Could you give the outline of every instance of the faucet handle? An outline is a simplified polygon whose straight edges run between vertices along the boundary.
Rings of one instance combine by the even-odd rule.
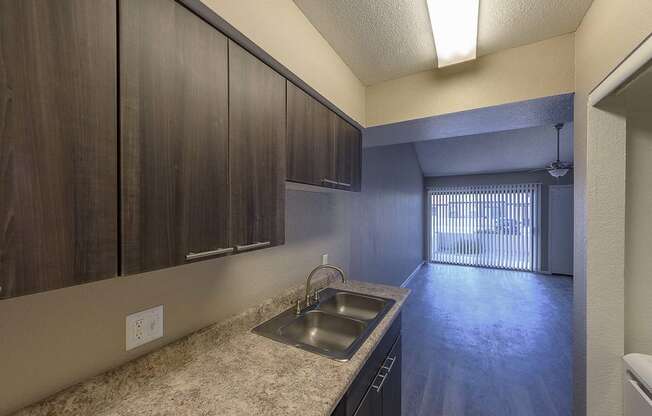
[[[297,299],[296,304],[296,309],[295,311],[296,315],[300,315],[302,311],[301,304],[301,300],[299,299]]]
[[[320,300],[320,294],[325,288],[325,287],[323,288],[315,289],[313,295],[313,301],[315,302],[319,302]]]

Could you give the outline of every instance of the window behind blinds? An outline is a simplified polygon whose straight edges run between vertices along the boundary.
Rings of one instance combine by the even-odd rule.
[[[428,203],[430,208],[429,225],[429,243],[430,261],[435,262],[534,271],[540,271],[540,204],[541,184],[516,184],[514,185],[500,185],[434,188],[428,191]]]

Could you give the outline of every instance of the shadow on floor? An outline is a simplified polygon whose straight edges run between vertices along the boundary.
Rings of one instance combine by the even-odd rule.
[[[407,286],[413,291],[403,311],[403,416],[490,416],[571,415],[572,401],[572,278],[542,275],[533,273],[436,264],[425,264]]]

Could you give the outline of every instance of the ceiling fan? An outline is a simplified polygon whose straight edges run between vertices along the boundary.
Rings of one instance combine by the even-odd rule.
[[[557,156],[556,161],[551,162],[547,167],[533,170],[532,172],[546,171],[552,176],[556,178],[562,177],[567,174],[569,170],[573,169],[573,164],[569,162],[560,161],[560,132],[564,125],[563,123],[559,123],[554,126],[557,132]]]

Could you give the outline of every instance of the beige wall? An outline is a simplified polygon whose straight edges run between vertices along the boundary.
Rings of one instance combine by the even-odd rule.
[[[4,300],[0,304],[0,416],[28,404],[70,385],[118,365],[228,316],[250,307],[292,285],[302,282],[308,272],[321,261],[321,253],[328,253],[332,262],[350,270],[350,243],[351,195],[346,193],[317,193],[291,190],[287,192],[286,225],[286,245],[279,247],[138,275],[117,278],[34,295]],[[165,306],[165,338],[143,347],[125,353],[125,315],[160,304]]]
[[[611,380],[586,379],[586,316],[587,304],[586,245],[580,243],[586,241],[587,233],[586,203],[587,189],[587,161],[587,151],[590,147],[587,141],[587,99],[591,90],[648,35],[652,26],[652,3],[648,0],[594,0],[575,35],[575,112],[574,119],[575,195],[575,234],[574,273],[574,304],[575,350],[574,355],[575,415],[587,415],[587,386],[615,384],[609,388],[614,389],[620,388],[619,383]],[[599,398],[593,398],[592,407],[598,403]]]
[[[365,126],[365,87],[291,0],[203,0],[203,2],[277,60],[360,124]]]
[[[573,73],[574,69],[573,35],[569,34],[532,44],[499,52],[481,57],[475,61],[443,69],[422,72],[401,78],[377,84],[367,88],[367,126],[372,126],[484,107],[566,93],[574,91]]]

